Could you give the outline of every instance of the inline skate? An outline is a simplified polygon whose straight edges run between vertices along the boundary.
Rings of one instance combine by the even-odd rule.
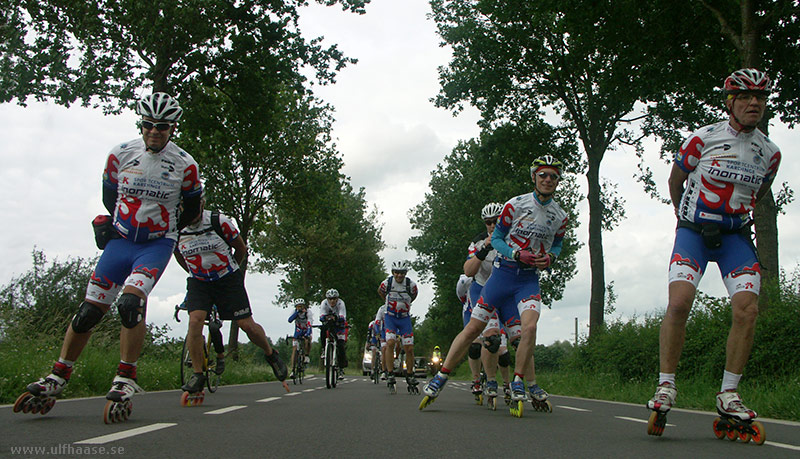
[[[18,397],[13,406],[13,412],[19,412],[45,415],[52,409],[56,402],[56,396],[61,393],[68,380],[51,373],[50,375],[26,386],[27,391],[23,393]]]
[[[447,376],[440,371],[422,388],[425,395],[418,408],[422,410],[434,402],[445,385],[448,379]]]
[[[515,377],[515,380],[511,382],[510,386],[511,392],[510,414],[515,417],[521,418],[523,415],[524,402],[527,400],[524,381],[518,377]]]
[[[419,393],[418,382],[416,378],[412,375],[407,375],[406,378],[407,387],[408,393],[414,395],[418,395]]]
[[[764,444],[766,438],[766,434],[762,423],[754,420],[757,416],[756,412],[744,406],[738,393],[733,389],[717,393],[716,399],[717,410],[720,416],[715,419],[712,426],[715,436],[719,439],[726,438],[731,441],[735,441],[738,439],[745,443],[751,440],[758,445]]]
[[[203,389],[206,382],[205,374],[200,373],[193,373],[190,377],[186,384],[182,386],[183,391],[181,398],[181,406],[195,406],[200,405],[204,402],[205,392]]]
[[[145,392],[138,385],[136,380],[118,375],[117,374],[112,382],[112,386],[106,396],[107,402],[104,409],[104,422],[107,424],[118,422],[122,422],[128,419],[132,411],[132,398],[135,393],[140,392]]]
[[[496,380],[489,380],[486,384],[485,395],[486,393],[487,408],[491,410],[495,411],[497,406],[498,384]]]
[[[390,373],[387,378],[387,385],[390,394],[396,394],[397,389],[396,388],[396,382],[395,375],[391,373]]]
[[[677,390],[674,384],[669,382],[663,382],[658,387],[652,399],[647,403],[646,407],[654,412],[649,416],[647,431],[648,435],[662,436],[667,420],[667,414],[674,404],[677,396]]]

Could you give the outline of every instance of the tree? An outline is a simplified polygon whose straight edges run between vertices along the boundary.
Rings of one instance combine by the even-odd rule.
[[[660,1],[657,7],[665,13],[658,21],[673,24],[668,31],[658,26],[649,29],[663,35],[652,37],[657,42],[669,44],[663,48],[671,53],[666,59],[673,63],[664,71],[665,92],[647,109],[651,116],[645,124],[645,132],[655,134],[665,140],[662,150],[662,158],[678,150],[681,130],[691,130],[727,116],[721,94],[717,89],[725,77],[738,68],[753,67],[766,71],[776,83],[775,94],[770,100],[768,111],[759,128],[766,133],[772,116],[776,114],[791,126],[798,122],[800,115],[797,102],[800,92],[800,7],[796,1],[769,0],[757,1],[709,0],[695,0],[687,5]],[[777,217],[783,206],[792,200],[793,193],[784,182],[776,198],[771,191],[757,204],[754,214],[758,253],[765,283],[777,283],[779,271]],[[769,302],[767,288],[763,293],[760,302],[765,308]],[[643,182],[648,183],[648,170],[644,168]]]
[[[605,287],[602,231],[611,229],[621,216],[613,212],[623,208],[619,198],[607,193],[600,178],[600,166],[606,152],[617,143],[636,143],[638,139],[624,126],[638,101],[647,99],[646,95],[656,87],[659,62],[651,56],[658,51],[659,44],[641,38],[647,35],[642,18],[658,13],[650,11],[650,6],[638,1],[546,1],[528,2],[460,0],[433,0],[432,5],[433,15],[444,43],[453,47],[453,57],[448,67],[440,69],[441,90],[436,100],[437,105],[458,111],[465,100],[481,110],[483,127],[505,122],[518,123],[541,116],[544,107],[561,116],[563,129],[577,136],[584,152],[589,204],[589,247],[591,271],[590,334],[603,324]]]
[[[530,177],[531,151],[546,151],[564,160],[570,170],[576,150],[574,143],[559,138],[554,129],[535,118],[527,126],[503,125],[490,132],[484,131],[480,138],[460,143],[433,173],[429,184],[431,191],[412,213],[412,227],[420,232],[409,240],[409,245],[419,255],[414,264],[415,270],[427,278],[432,278],[435,288],[435,298],[422,325],[426,333],[448,343],[462,328],[461,307],[454,293],[455,286],[463,267],[467,247],[474,236],[485,229],[479,216],[483,206],[490,202],[505,202],[515,196],[532,192],[532,183]],[[568,213],[570,221],[563,251],[551,273],[541,278],[543,303],[549,305],[561,298],[567,281],[573,278],[576,273],[575,253],[580,246],[575,237],[574,227],[577,223],[575,204],[580,198],[575,191],[575,183],[567,176],[558,189],[556,200]]]

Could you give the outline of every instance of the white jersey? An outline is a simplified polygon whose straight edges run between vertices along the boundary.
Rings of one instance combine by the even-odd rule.
[[[386,305],[384,304],[379,308],[376,314],[375,318],[375,322],[379,324],[381,328],[385,327],[385,325]]]
[[[320,320],[323,320],[323,317],[333,314],[342,319],[342,320],[346,320],[346,309],[344,301],[340,297],[332,308],[327,299],[324,299],[321,304]]]
[[[178,249],[185,260],[194,278],[203,281],[212,281],[220,278],[239,269],[238,264],[233,256],[233,252],[229,244],[239,236],[239,232],[234,223],[226,216],[219,214],[219,221],[224,239],[217,234],[211,222],[211,211],[204,210],[201,220],[181,230],[179,234]]]
[[[108,155],[103,175],[103,185],[117,193],[117,199],[113,217],[114,226],[122,237],[134,242],[143,242],[163,237],[177,240],[177,227],[182,197],[191,197],[200,195],[202,190],[197,163],[190,155],[170,141],[159,153],[147,152],[143,139],[139,138],[114,147]]]
[[[379,289],[385,296],[386,313],[395,317],[403,318],[409,316],[411,304],[418,295],[418,291],[416,283],[407,277],[401,282],[395,282],[391,275],[380,284]],[[387,292],[387,288],[391,282],[391,287]]]
[[[535,197],[534,193],[528,193],[511,199],[505,204],[494,233],[504,235],[503,240],[497,244],[493,244],[494,248],[500,252],[502,257],[508,260],[512,259],[511,251],[529,249],[535,254],[542,254],[551,252],[554,244],[560,245],[566,231],[567,215],[554,199],[550,199],[543,204]],[[503,242],[507,244],[505,248],[500,246]]]
[[[497,251],[493,249],[488,252],[488,253],[485,259],[481,261],[480,267],[474,276],[474,281],[483,287],[491,274],[492,268],[492,264],[497,255]],[[484,232],[476,237],[470,244],[468,248],[468,260],[476,257],[477,252],[483,249],[487,245],[485,240],[489,235]]]
[[[473,278],[465,275],[466,274],[461,274],[457,282],[456,287],[456,294],[463,307],[462,309],[464,312],[468,308],[469,292],[471,285],[473,281]]]
[[[726,120],[702,128],[694,133],[684,142],[675,158],[675,163],[685,172],[689,174],[679,207],[679,219],[697,223],[716,223],[727,229],[735,230],[748,224],[755,204],[756,195],[762,184],[773,180],[780,164],[781,154],[776,146],[758,129],[748,133],[735,131]]]

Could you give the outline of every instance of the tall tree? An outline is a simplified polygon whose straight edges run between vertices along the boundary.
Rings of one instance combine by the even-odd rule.
[[[645,3],[633,0],[575,1],[566,2],[553,0],[532,2],[461,0],[432,0],[433,17],[444,42],[453,47],[453,57],[448,66],[440,70],[441,91],[436,100],[438,106],[459,110],[463,102],[469,102],[481,111],[483,127],[506,121],[514,123],[541,116],[545,107],[562,116],[562,128],[579,137],[584,154],[589,206],[589,246],[591,277],[590,313],[590,334],[603,324],[605,287],[602,231],[613,227],[614,219],[603,221],[609,210],[621,209],[620,200],[603,201],[607,198],[600,175],[600,166],[606,152],[618,142],[635,142],[634,134],[625,127],[626,119],[634,110],[634,105],[653,89],[658,75],[658,62],[649,57],[658,50],[658,44],[642,39],[646,32],[641,17],[653,14]]]
[[[409,240],[409,246],[419,254],[414,264],[416,271],[432,280],[435,287],[435,298],[421,327],[444,342],[449,342],[462,328],[461,309],[454,292],[456,283],[463,270],[467,247],[474,236],[485,229],[480,218],[481,207],[490,202],[505,202],[515,196],[531,192],[532,186],[529,170],[533,152],[553,154],[567,163],[567,171],[574,171],[576,151],[574,143],[560,139],[554,129],[535,118],[527,126],[503,125],[490,132],[484,131],[480,138],[460,143],[433,173],[429,184],[431,191],[412,213],[412,228],[420,232]],[[550,305],[561,298],[566,284],[576,273],[575,251],[581,246],[575,237],[574,229],[577,222],[575,206],[579,198],[574,181],[567,176],[559,188],[555,199],[570,215],[570,224],[562,253],[552,272],[542,277],[543,303]]]

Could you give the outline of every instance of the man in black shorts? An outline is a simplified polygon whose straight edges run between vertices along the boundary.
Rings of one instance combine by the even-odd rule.
[[[203,346],[202,327],[212,305],[216,304],[222,320],[234,320],[252,342],[264,350],[266,359],[279,382],[287,378],[287,368],[276,351],[270,345],[262,326],[253,320],[248,296],[244,284],[244,265],[247,255],[247,248],[238,230],[231,219],[221,214],[204,209],[196,219],[179,233],[179,239],[174,255],[179,264],[192,276],[187,279],[187,292],[186,303],[190,318],[187,341],[193,365],[193,374],[182,389],[189,392],[199,392],[205,383],[205,377],[202,372]]]

